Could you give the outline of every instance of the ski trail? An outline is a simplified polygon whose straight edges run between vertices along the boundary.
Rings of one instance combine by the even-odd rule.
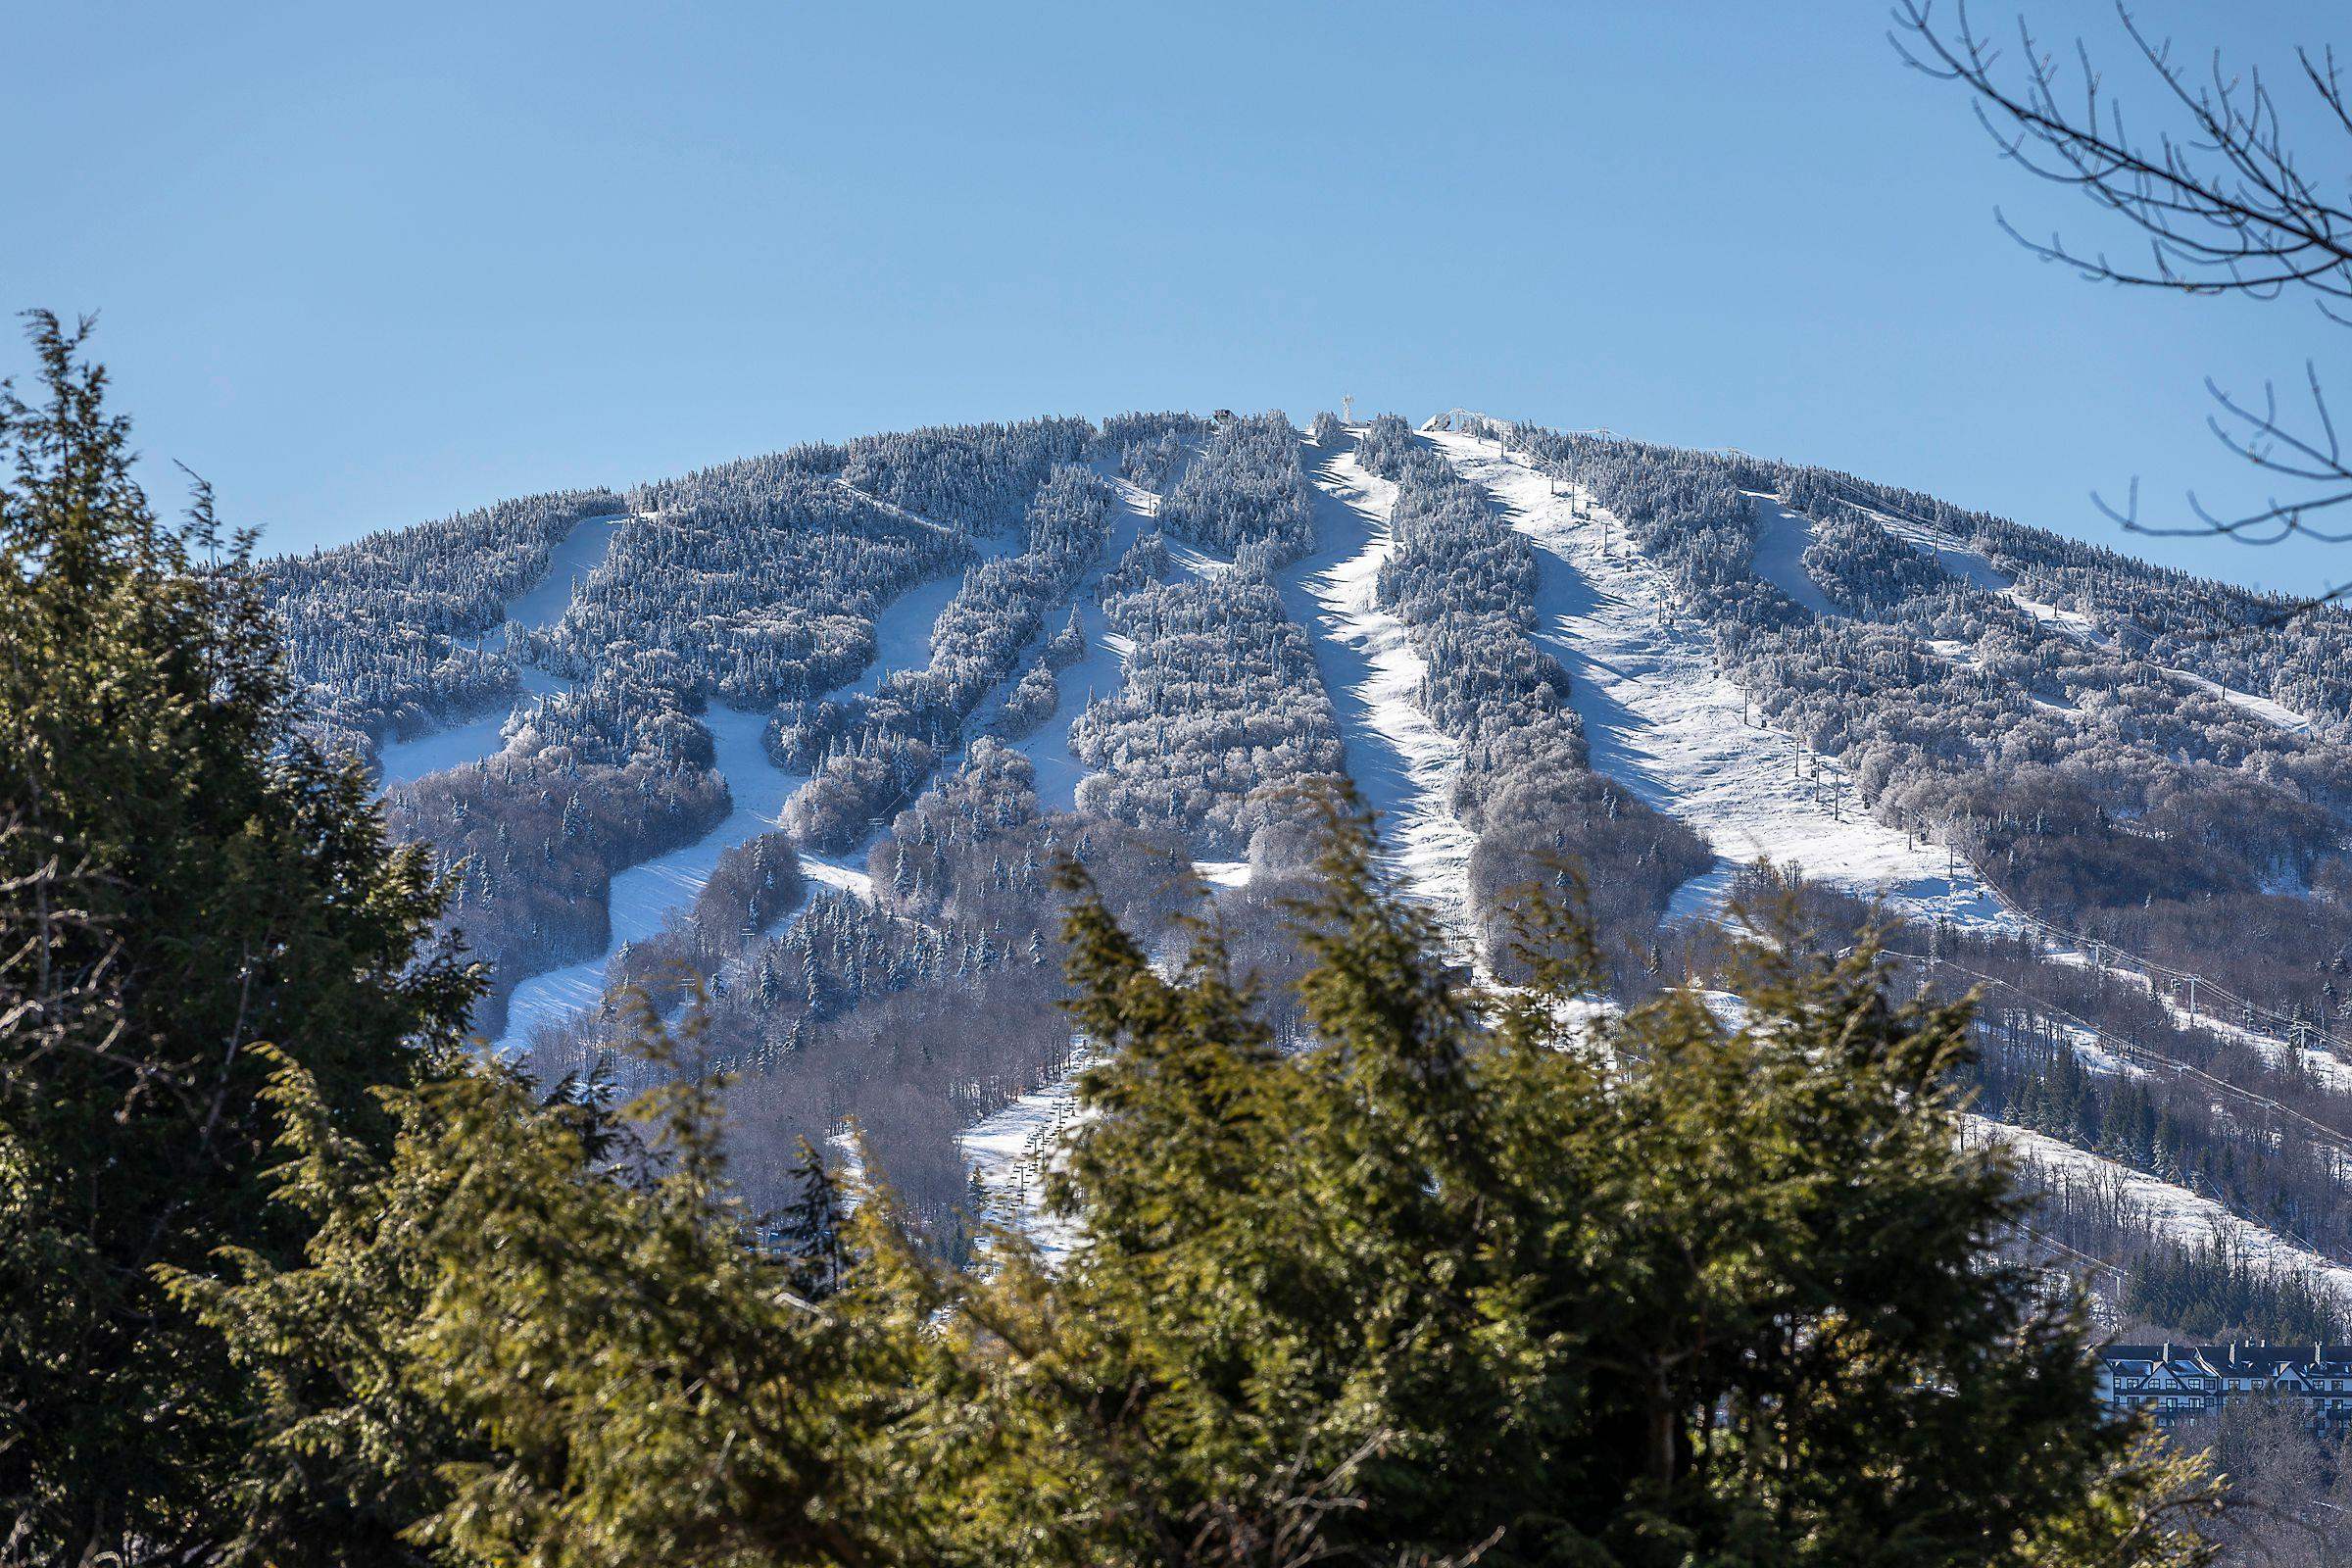
[[[523,979],[511,994],[505,1027],[491,1049],[499,1056],[512,1056],[527,1047],[535,1028],[563,1021],[603,1002],[608,966],[625,946],[659,935],[671,911],[691,906],[725,851],[772,828],[799,777],[772,766],[762,745],[766,714],[713,707],[703,717],[714,740],[715,766],[728,783],[732,806],[728,815],[697,841],[615,872],[608,888],[609,933],[604,950],[590,957]]]
[[[1424,436],[1494,498],[1511,523],[1539,548],[1538,639],[1558,658],[1571,676],[1571,702],[1583,722],[1592,768],[1624,783],[1647,804],[1704,832],[1718,853],[1718,866],[1679,891],[1666,915],[1671,920],[1720,908],[1740,868],[1762,858],[1816,879],[1883,898],[1900,914],[2003,930],[2016,929],[2015,920],[1970,867],[1867,814],[1842,767],[1831,759],[1804,756],[1796,739],[1758,723],[1738,687],[1721,672],[1706,629],[1676,614],[1673,589],[1621,543],[1604,555],[1596,526],[1576,521],[1569,497],[1552,497],[1550,482],[1514,457],[1500,458],[1475,438],[1435,430]]]
[[[2306,1273],[2348,1302],[2352,1302],[2352,1268],[2235,1213],[2214,1200],[2037,1132],[1969,1115],[1965,1137],[1974,1142],[1998,1141],[2013,1151],[2022,1165],[2043,1177],[2036,1186],[2051,1187],[2050,1173],[2086,1180],[2118,1195],[2124,1206],[2181,1244],[2196,1245],[2218,1236],[2267,1273]]]
[[[1049,1265],[1063,1260],[1079,1240],[1078,1227],[1071,1219],[1047,1213],[1043,1205],[1044,1179],[1065,1135],[1076,1122],[1075,1081],[1090,1059],[1084,1040],[1079,1040],[1066,1066],[1052,1079],[965,1130],[955,1140],[966,1167],[979,1181],[988,1200],[983,1218],[1024,1234]]]
[[[1395,550],[1390,524],[1397,487],[1362,468],[1351,446],[1329,454],[1307,448],[1315,511],[1314,553],[1276,573],[1286,613],[1306,632],[1341,730],[1346,767],[1365,805],[1378,811],[1385,858],[1406,894],[1431,907],[1456,946],[1470,950],[1469,862],[1477,838],[1446,805],[1463,760],[1460,746],[1427,719],[1417,701],[1428,668],[1403,623],[1378,605],[1378,574]]]
[[[692,843],[615,872],[609,885],[610,925],[607,944],[597,956],[524,977],[511,994],[505,1027],[491,1049],[501,1056],[525,1050],[535,1029],[564,1022],[603,1004],[610,964],[625,945],[659,935],[672,912],[690,906],[726,851],[779,825],[783,807],[808,776],[774,766],[761,744],[767,714],[711,706],[703,717],[713,736],[716,768],[728,783],[733,808],[717,826]],[[930,635],[940,611],[963,583],[963,567],[923,579],[885,605],[874,621],[875,656],[856,680],[825,695],[832,702],[874,691],[896,669],[926,667],[931,658]],[[870,843],[840,857],[796,850],[800,871],[811,884],[871,898],[871,880],[862,867]],[[1013,549],[1012,535],[979,542],[983,559]],[[806,899],[782,923],[787,923],[808,906]]]
[[[1073,596],[1087,647],[1081,659],[1055,672],[1057,699],[1054,711],[1032,733],[1012,745],[1033,766],[1041,808],[1049,812],[1076,810],[1079,788],[1091,771],[1073,753],[1070,743],[1071,729],[1092,701],[1116,693],[1124,681],[1123,639],[1110,633],[1099,588],[1102,578],[1140,537],[1154,527],[1159,497],[1125,480],[1104,474],[1116,497],[1117,514],[1100,561],[1082,579]],[[1041,636],[1024,655],[1014,674],[1027,669],[1042,652],[1044,641],[1063,628],[1065,611],[1047,615]],[[1002,701],[990,710],[981,728],[991,727]]]
[[[473,640],[476,648],[504,647],[509,622],[537,630],[558,621],[570,605],[580,582],[604,562],[625,515],[581,519],[551,552],[548,566],[539,579],[508,602],[500,624]],[[477,760],[503,750],[505,724],[519,703],[511,701],[465,720],[402,741],[378,742],[378,788],[387,792],[435,772]],[[567,689],[572,684],[527,664],[516,667],[524,693],[541,696]]]
[[[1810,612],[1824,619],[1847,618],[1845,612],[1834,604],[1804,565],[1801,558],[1813,543],[1814,519],[1784,506],[1777,497],[1762,492],[1744,491],[1756,527],[1756,545],[1751,565],[1755,575],[1776,586]]]
[[[2228,686],[2190,671],[2149,662],[2149,666],[2164,675],[2228,704],[2269,726],[2308,739],[2315,733],[2312,718],[2269,698]],[[2001,596],[2039,624],[2099,652],[2120,657],[2132,657],[2089,615],[2034,599],[2018,587],[2010,587]]]

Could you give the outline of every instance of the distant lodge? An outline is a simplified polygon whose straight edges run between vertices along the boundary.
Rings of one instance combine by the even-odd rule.
[[[2313,1422],[2352,1423],[2352,1346],[2291,1346],[2236,1345],[2110,1345],[2101,1353],[2100,1394],[2112,1406],[2124,1410],[2146,1410],[2166,1424],[2215,1412],[2230,1400],[2255,1394],[2299,1398]]]

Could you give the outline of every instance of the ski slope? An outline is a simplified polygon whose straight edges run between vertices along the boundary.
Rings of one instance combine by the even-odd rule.
[[[1784,506],[1777,497],[1761,492],[1743,492],[1749,501],[1757,537],[1752,568],[1757,576],[1775,585],[1809,612],[1824,619],[1843,618],[1846,614],[1829,599],[1803,564],[1802,556],[1813,542],[1814,520]]]
[[[2155,665],[2161,673],[2184,685],[2225,702],[2260,721],[2286,732],[2309,738],[2313,733],[2313,719],[2274,700],[2224,685],[2209,678],[2174,666]],[[2035,600],[2012,586],[2002,596],[2042,625],[2103,652],[2120,653],[2115,643],[2092,617],[2082,612]]]
[[[1276,575],[1286,613],[1305,631],[1341,730],[1346,766],[1366,806],[1377,811],[1385,858],[1406,895],[1428,906],[1465,953],[1469,944],[1469,863],[1476,837],[1447,807],[1450,789],[1462,766],[1461,747],[1428,720],[1417,702],[1428,668],[1403,623],[1378,604],[1378,573],[1395,550],[1390,524],[1397,487],[1362,468],[1351,446],[1333,452],[1305,448],[1315,504],[1313,552]]]
[[[1511,523],[1539,547],[1538,640],[1559,659],[1571,678],[1571,702],[1584,725],[1592,768],[1625,784],[1646,803],[1703,832],[1718,855],[1718,866],[1678,893],[1669,919],[1719,910],[1740,867],[1760,859],[1886,902],[1898,913],[1981,928],[2015,930],[2015,921],[1970,867],[1866,813],[1843,768],[1831,759],[1805,756],[1795,738],[1762,725],[1719,667],[1705,627],[1678,613],[1672,589],[1660,575],[1625,550],[1623,526],[1611,524],[1619,548],[1603,553],[1599,521],[1578,522],[1569,496],[1553,498],[1547,478],[1473,437],[1438,430],[1427,435],[1468,478],[1488,489]]]
[[[1082,1040],[1062,1073],[969,1128],[956,1140],[960,1153],[987,1197],[986,1219],[1023,1233],[1047,1263],[1059,1262],[1078,1241],[1078,1227],[1068,1219],[1047,1213],[1043,1207],[1044,1180],[1061,1139],[1076,1118],[1075,1081],[1088,1059]]]
[[[616,515],[580,520],[552,551],[548,567],[539,579],[507,604],[501,624],[474,641],[476,647],[504,648],[510,622],[535,631],[561,619],[581,581],[604,561],[624,517]],[[504,726],[517,705],[508,702],[464,721],[405,740],[385,742],[378,747],[380,788],[387,791],[438,771],[480,760],[504,748]],[[517,667],[523,692],[540,697],[569,688],[571,683],[529,665]]]
[[[2026,1167],[2090,1182],[2118,1195],[2125,1206],[2177,1242],[2196,1246],[2218,1237],[2257,1266],[2274,1273],[2305,1273],[2352,1305],[2352,1270],[2290,1239],[2233,1213],[2215,1200],[2042,1134],[1971,1115],[1966,1119],[1972,1140],[1995,1140],[2009,1147]],[[2052,1185],[2046,1178],[2034,1185]]]
[[[760,743],[767,715],[713,706],[703,717],[714,740],[715,765],[728,784],[732,805],[729,814],[700,840],[615,873],[609,891],[610,926],[606,949],[592,957],[527,978],[512,992],[505,1030],[492,1047],[502,1056],[524,1050],[538,1026],[560,1023],[603,1002],[607,967],[625,946],[659,935],[671,912],[691,905],[726,850],[775,827],[785,802],[803,778],[774,767]]]
[[[727,782],[732,803],[729,814],[695,842],[619,871],[612,879],[608,900],[611,913],[607,946],[596,956],[523,979],[511,996],[506,1027],[492,1048],[503,1056],[524,1050],[536,1029],[565,1021],[603,1002],[609,965],[625,946],[660,934],[671,913],[690,906],[725,852],[778,826],[785,803],[807,780],[807,774],[778,768],[767,758],[761,740],[768,714],[711,706],[702,719],[713,736],[715,768]],[[925,578],[887,604],[874,620],[875,656],[858,678],[826,695],[833,701],[873,691],[895,670],[923,668],[931,658],[931,632],[941,611],[962,584],[964,567]],[[863,849],[839,858],[799,851],[800,870],[811,883],[868,898],[872,891]],[[983,560],[1018,549],[1018,536],[1008,533],[978,542]]]
[[[1155,525],[1159,496],[1104,473],[1116,496],[1117,513],[1101,560],[1082,581],[1073,599],[1087,643],[1083,657],[1056,672],[1057,700],[1054,711],[1033,732],[1012,745],[1033,763],[1041,808],[1050,811],[1075,810],[1078,789],[1090,770],[1071,751],[1070,729],[1093,701],[1115,694],[1124,680],[1123,641],[1109,632],[1099,587],[1102,577],[1137,540]],[[1020,668],[1025,670],[1042,650],[1043,640],[1063,629],[1065,612],[1047,615],[1043,638],[1024,655]],[[993,711],[983,719],[983,729],[994,723]]]

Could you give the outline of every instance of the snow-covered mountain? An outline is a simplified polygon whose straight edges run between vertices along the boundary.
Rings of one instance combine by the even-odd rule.
[[[1375,810],[1393,872],[1470,963],[1507,983],[1509,918],[1524,886],[1583,871],[1619,1004],[1706,975],[1735,907],[1788,897],[1829,932],[1883,918],[1905,982],[1984,993],[1981,1126],[2019,1147],[2047,1196],[2028,1243],[2091,1270],[2126,1311],[2193,1334],[2213,1302],[2278,1287],[2352,1297],[2352,1029],[2339,1021],[2352,940],[2352,616],[2243,592],[1841,473],[1452,414],[1426,423],[1165,414],[925,430],[782,452],[619,492],[561,491],[270,566],[318,722],[379,767],[395,830],[442,847],[456,870],[451,921],[494,968],[481,1025],[500,1050],[562,1068],[592,1049],[619,985],[705,986],[710,1044],[743,1075],[732,1114],[754,1184],[855,1115],[899,1187],[939,1213],[966,1200],[970,1165],[1017,1203],[1068,1113],[1051,866],[1072,855],[1147,937],[1212,900],[1290,1028],[1279,981],[1299,963],[1281,915],[1310,843],[1302,786],[1344,777]]]

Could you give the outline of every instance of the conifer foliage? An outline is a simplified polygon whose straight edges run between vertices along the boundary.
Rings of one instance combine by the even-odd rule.
[[[1598,958],[1567,916],[1534,933],[1536,983],[1506,999],[1483,994],[1444,962],[1433,930],[1382,881],[1365,824],[1338,816],[1302,924],[1314,966],[1300,989],[1317,1044],[1279,1051],[1208,925],[1169,978],[1071,872],[1073,1017],[1099,1050],[1051,1199],[1084,1238],[1056,1271],[1001,1232],[976,1272],[938,1261],[884,1186],[856,1182],[850,1214],[812,1158],[806,1200],[762,1223],[734,1204],[692,1014],[674,1033],[641,1007],[636,1032],[663,1088],[618,1112],[590,1094],[538,1095],[498,1069],[390,1097],[403,1130],[389,1159],[340,1148],[300,1068],[280,1067],[288,1200],[320,1217],[306,1264],[177,1283],[270,1390],[264,1450],[328,1466],[308,1492],[249,1484],[247,1540],[300,1542],[302,1507],[359,1508],[316,1560],[490,1563],[1159,1564],[2184,1564],[2202,1560],[2183,1514],[2210,1505],[2206,1482],[2100,1412],[2077,1307],[1993,1252],[2023,1201],[1999,1153],[1961,1145],[1951,1072],[1968,1051],[1965,1007],[1889,1004],[1870,946],[1836,960],[1759,949],[1735,1027],[1686,996],[1610,1016],[1588,1008]]]
[[[201,485],[190,527],[159,523],[131,475],[127,422],[104,408],[105,375],[82,355],[88,327],[30,318],[39,377],[29,396],[0,395],[0,1511],[9,1561],[85,1561],[211,1539],[211,1480],[234,1453],[252,1399],[218,1337],[165,1298],[156,1270],[201,1266],[222,1245],[290,1260],[308,1228],[298,1210],[267,1201],[272,1127],[260,1042],[272,1042],[349,1137],[365,1146],[391,1133],[368,1089],[416,1077],[453,1046],[477,981],[446,952],[421,946],[441,901],[422,851],[391,848],[357,764],[328,762],[298,734],[276,636],[241,538],[221,539]]]
[[[1170,975],[1074,864],[1065,873],[1071,1019],[1091,1054],[1048,1198],[1079,1240],[1051,1269],[1016,1232],[987,1233],[976,1268],[949,1261],[865,1151],[848,1171],[799,1151],[799,1200],[754,1214],[727,1160],[711,1012],[625,1002],[635,1100],[595,1070],[551,1086],[456,1049],[479,978],[428,938],[441,903],[422,852],[391,848],[363,775],[306,744],[243,542],[154,520],[78,333],[35,317],[42,400],[0,408],[0,1562],[604,1568],[1439,1564],[2165,1566],[2203,1560],[2181,1522],[2211,1500],[2200,1472],[2143,1449],[2098,1406],[2080,1309],[1996,1250],[2027,1202],[2001,1153],[1959,1138],[1969,1005],[1896,1002],[1869,939],[1832,959],[1758,916],[1732,1023],[1682,991],[1611,1011],[1592,932],[1531,892],[1519,988],[1495,993],[1464,974],[1383,870],[1369,823],[1337,799],[1298,920],[1298,1026],[1279,1039],[1212,923]],[[1031,872],[951,876],[994,839],[932,833],[910,869],[880,861],[908,927],[1025,891]],[[1284,545],[1294,486],[1244,493],[1253,547]],[[973,828],[1020,771],[978,741]],[[1245,428],[1194,487],[1200,501],[1265,442]],[[795,885],[782,871],[742,881],[745,925]],[[887,493],[890,506],[997,503],[986,488]],[[992,933],[974,936],[981,967],[1028,970]]]

